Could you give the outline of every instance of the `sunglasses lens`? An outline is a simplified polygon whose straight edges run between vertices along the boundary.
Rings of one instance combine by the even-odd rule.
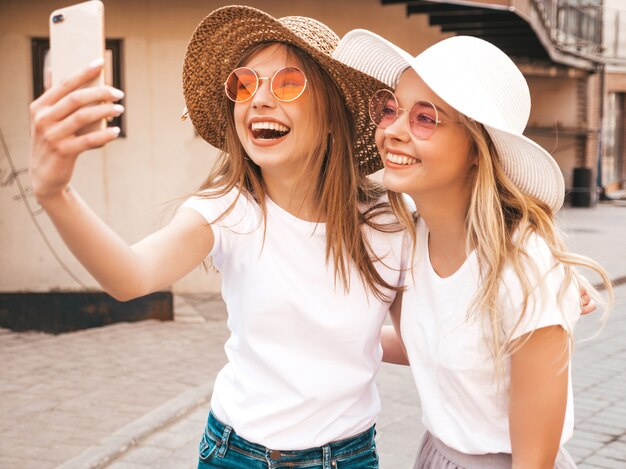
[[[438,120],[438,114],[436,109],[433,104],[427,101],[419,101],[411,108],[409,117],[411,130],[417,139],[427,139],[434,133]]]
[[[277,100],[284,101],[292,101],[298,98],[303,93],[306,86],[306,79],[304,73],[296,67],[285,67],[277,72],[272,79],[272,91]]]
[[[390,91],[384,90],[379,90],[374,94],[370,100],[369,112],[371,121],[377,126],[384,129],[393,123],[397,116],[397,102],[394,95]]]
[[[229,99],[236,102],[242,102],[250,99],[257,89],[258,83],[257,75],[250,69],[246,67],[242,67],[234,70],[229,76],[226,82],[225,87],[226,93]]]

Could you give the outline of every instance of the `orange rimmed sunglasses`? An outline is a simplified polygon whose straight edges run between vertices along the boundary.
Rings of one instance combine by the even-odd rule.
[[[417,139],[424,140],[430,138],[435,131],[438,125],[449,124],[461,124],[461,121],[448,121],[444,122],[439,119],[439,113],[434,104],[427,100],[421,100],[417,102],[409,109],[399,107],[398,101],[394,93],[388,90],[379,90],[371,97],[369,105],[369,115],[372,122],[378,127],[384,129],[394,123],[400,115],[400,111],[407,111],[409,114],[409,125],[411,132]]]
[[[284,67],[276,71],[272,77],[259,77],[257,73],[252,69],[248,67],[239,67],[230,73],[224,85],[226,94],[229,99],[236,103],[241,103],[247,101],[252,98],[257,91],[261,80],[270,80],[270,89],[273,96],[278,100],[284,102],[290,102],[295,100],[301,96],[305,90],[307,84],[307,80],[303,72],[298,67]]]

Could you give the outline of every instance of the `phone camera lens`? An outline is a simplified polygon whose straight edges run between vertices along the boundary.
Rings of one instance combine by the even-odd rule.
[[[52,21],[55,24],[60,23],[64,21],[64,17],[62,14],[58,14],[53,16]]]

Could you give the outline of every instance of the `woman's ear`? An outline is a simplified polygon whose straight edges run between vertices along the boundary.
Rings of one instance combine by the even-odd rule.
[[[478,165],[478,160],[479,160],[477,152],[473,151],[471,151],[470,154],[471,166],[473,167],[477,167]]]
[[[478,146],[476,142],[470,135],[469,130],[468,133],[468,137],[470,145],[469,144],[468,159],[470,163],[470,166],[475,167],[477,167],[478,163]]]

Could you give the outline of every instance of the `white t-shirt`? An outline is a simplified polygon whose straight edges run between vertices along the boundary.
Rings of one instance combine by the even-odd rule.
[[[428,248],[428,229],[420,218],[417,223],[417,238],[413,272],[406,273],[408,289],[403,296],[401,331],[422,405],[423,423],[431,433],[450,447],[467,454],[511,453],[508,414],[510,375],[510,357],[504,360],[504,370],[499,389],[495,380],[495,367],[485,335],[487,330],[479,319],[469,319],[467,314],[475,293],[480,286],[478,264],[475,251],[470,254],[462,266],[450,277],[440,278],[431,266]],[[557,303],[557,294],[564,278],[564,269],[560,265],[552,268],[556,262],[543,238],[532,234],[526,247],[529,256],[537,263],[546,294],[544,302],[539,289],[532,291],[526,315],[514,333],[513,339],[533,330],[551,325],[562,325],[570,332],[579,316],[579,294],[575,282],[569,285],[561,303]],[[511,266],[504,270],[499,304],[503,314],[503,331],[510,332],[519,316],[522,297],[520,283]],[[571,380],[570,376],[566,414],[561,443],[571,438],[574,422]]]
[[[228,310],[228,326],[232,334],[224,346],[229,362],[217,375],[211,404],[214,414],[244,438],[273,449],[294,450],[320,446],[332,441],[356,435],[372,426],[380,410],[380,402],[374,378],[381,362],[380,333],[390,302],[382,302],[365,289],[355,269],[351,268],[350,293],[346,294],[340,281],[335,285],[333,260],[326,263],[325,224],[308,222],[297,218],[266,198],[267,228],[264,240],[262,214],[258,204],[242,195],[231,213],[218,223],[211,223],[234,201],[236,190],[224,196],[216,199],[191,198],[182,205],[198,211],[213,227],[215,242],[211,255],[214,264],[222,274],[222,295]],[[404,280],[404,257],[408,244],[405,233],[383,233],[365,227],[366,236],[375,252],[384,261],[376,263],[377,270],[390,285],[401,285]],[[377,222],[392,221],[392,216],[382,215]],[[390,299],[396,295],[389,290]]]

